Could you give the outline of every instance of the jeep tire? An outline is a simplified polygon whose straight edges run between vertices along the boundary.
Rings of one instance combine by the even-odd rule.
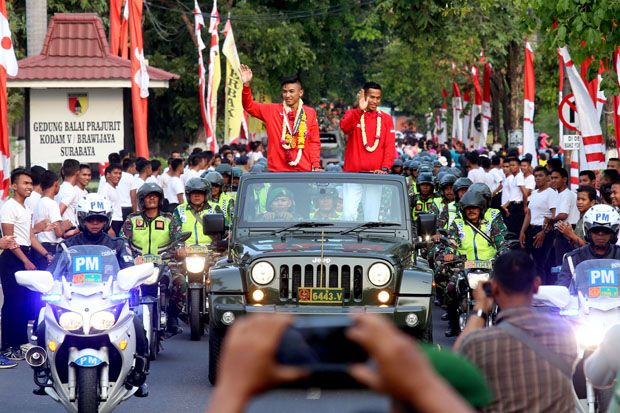
[[[220,328],[210,325],[209,330],[208,345],[209,343],[209,358],[208,377],[209,381],[212,385],[216,385],[216,377],[219,364],[220,355],[221,347],[223,341],[224,333],[224,329]]]

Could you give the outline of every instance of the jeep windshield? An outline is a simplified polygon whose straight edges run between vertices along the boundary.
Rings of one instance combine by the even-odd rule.
[[[286,179],[278,179],[278,174],[260,174],[261,179],[249,179],[243,189],[242,201],[238,206],[238,227],[253,229],[262,228],[279,229],[293,226],[297,223],[313,223],[310,230],[317,231],[331,231],[338,232],[370,222],[388,225],[375,225],[377,229],[398,225],[406,226],[406,202],[403,198],[403,187],[400,181],[392,179],[359,179],[360,175],[355,174],[288,174]],[[321,223],[331,224],[327,226],[317,225]],[[290,176],[299,175],[299,179]],[[300,224],[297,228],[305,227]],[[347,177],[358,177],[353,179]]]

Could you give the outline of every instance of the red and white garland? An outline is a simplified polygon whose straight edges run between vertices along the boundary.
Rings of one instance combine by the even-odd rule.
[[[291,130],[288,120],[287,113],[293,110],[284,103],[283,104],[284,110],[282,114],[283,118],[283,124],[280,144],[286,152],[286,158],[289,165],[294,167],[300,163],[307,136],[306,114],[303,108],[303,102],[300,98],[298,105],[298,108],[295,117],[293,130]],[[295,159],[291,160],[292,158],[290,152],[293,148],[297,148],[297,154]]]
[[[369,147],[366,133],[365,122],[365,111],[362,115],[360,120],[360,124],[362,136],[362,142],[364,147],[366,151],[370,152],[374,152],[378,147],[380,139],[381,129],[381,112],[377,110],[377,119],[375,137],[373,145]]]

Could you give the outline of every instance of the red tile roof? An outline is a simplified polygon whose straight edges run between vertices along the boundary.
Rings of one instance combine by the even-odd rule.
[[[130,60],[120,58],[111,54],[101,19],[95,13],[84,13],[82,14],[55,14],[51,20],[41,54],[23,59],[18,61],[19,71],[17,76],[9,79],[23,81],[44,80],[130,80]],[[168,80],[179,79],[178,75],[163,70],[148,66],[149,77],[153,80]]]

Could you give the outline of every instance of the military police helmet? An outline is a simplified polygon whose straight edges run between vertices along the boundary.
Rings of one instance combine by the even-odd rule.
[[[224,185],[224,181],[223,176],[218,172],[214,171],[210,171],[205,174],[203,174],[202,178],[209,182],[212,186],[220,186],[220,187]]]
[[[478,192],[486,199],[488,205],[489,204],[490,204],[492,198],[492,194],[489,188],[486,184],[482,183],[474,183],[469,187],[469,191]]]
[[[95,193],[88,193],[79,200],[76,209],[79,229],[84,233],[88,232],[85,226],[85,222],[91,218],[96,217],[102,218],[106,220],[106,223],[101,231],[106,233],[110,226],[112,217],[112,203],[103,195]]]
[[[457,179],[453,185],[453,189],[455,194],[461,189],[465,188],[467,189],[473,184],[471,180],[467,178],[462,177]]]
[[[433,173],[433,168],[430,166],[426,164],[421,166],[420,167],[418,170],[419,173]]]
[[[333,164],[328,164],[325,169],[326,172],[342,172],[342,168],[339,164],[335,164],[331,163]]]
[[[458,178],[455,176],[451,174],[447,173],[440,179],[439,184],[439,188],[443,190],[445,188],[449,186],[453,186],[457,180]]]
[[[617,241],[618,235],[618,230],[620,226],[620,215],[615,208],[609,205],[600,204],[591,207],[583,216],[584,231],[586,235],[586,241],[591,242],[591,238],[590,235],[592,230],[604,230],[612,234],[611,244],[615,244]]]
[[[215,171],[221,174],[222,176],[226,174],[230,176],[232,176],[232,167],[230,164],[226,163],[220,163],[215,169]]]
[[[422,184],[427,184],[434,185],[434,176],[429,172],[423,172],[418,175],[417,180],[416,182],[418,186]]]
[[[191,193],[195,192],[199,192],[204,194],[208,199],[211,193],[211,183],[205,179],[199,178],[192,178],[186,183],[185,188],[185,194],[188,201]]]
[[[159,200],[159,210],[163,210],[164,200],[164,193],[162,188],[158,184],[152,183],[145,183],[138,189],[137,193],[137,197],[138,205],[140,210],[145,210],[145,205],[144,201],[147,195],[154,193],[158,194]]]
[[[484,197],[478,192],[468,190],[464,195],[459,202],[459,207],[463,214],[465,214],[466,209],[474,207],[480,209],[482,215],[487,207],[487,203]]]

